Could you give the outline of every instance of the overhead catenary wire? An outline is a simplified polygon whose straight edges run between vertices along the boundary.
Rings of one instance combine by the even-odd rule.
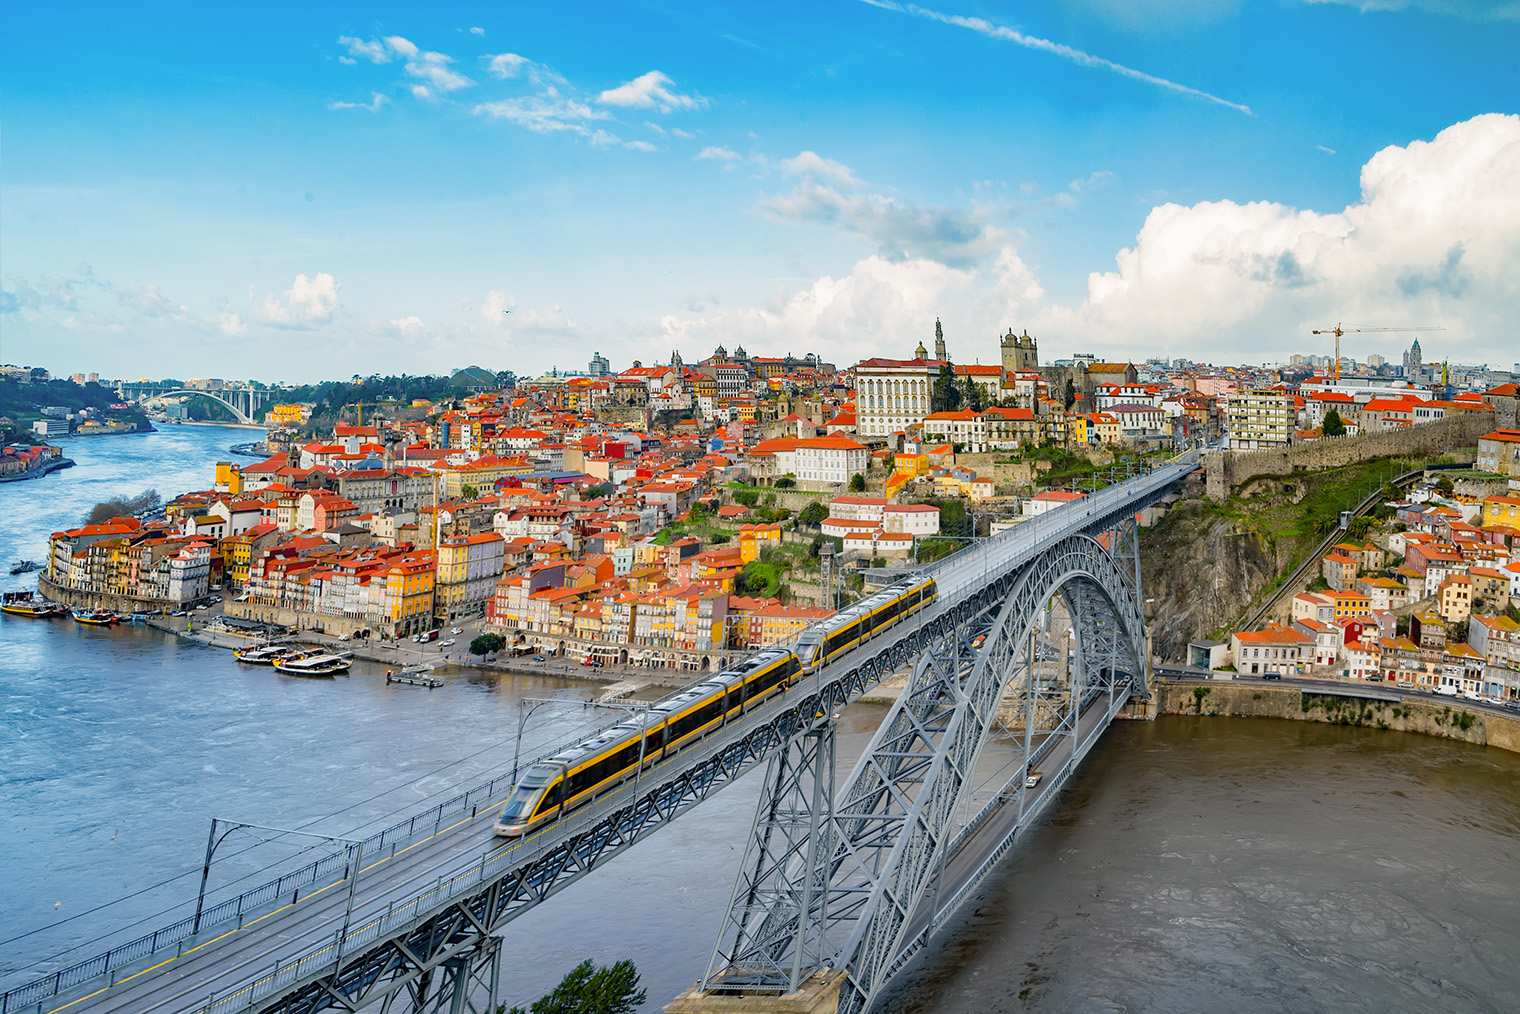
[[[183,879],[201,875],[200,867],[195,867],[91,908],[16,934],[0,941],[0,947],[34,936],[82,918],[94,915],[111,907],[163,888]],[[449,762],[413,778],[409,782],[391,786],[330,813],[321,815],[296,826],[291,830],[304,830],[403,789],[409,784],[435,775],[511,743],[513,736],[488,745],[473,753]],[[9,970],[8,974],[13,974],[71,953],[101,938],[91,938],[55,953]],[[112,931],[113,935],[173,912],[182,902],[126,923]],[[414,801],[365,821],[355,828],[362,828],[405,812],[415,805]],[[220,886],[221,891],[256,876],[269,868],[267,864],[250,871]],[[226,859],[234,859],[256,848],[269,839],[262,839],[232,853]],[[322,846],[316,843],[299,848],[295,856]],[[448,786],[430,795],[441,795],[453,786]]]

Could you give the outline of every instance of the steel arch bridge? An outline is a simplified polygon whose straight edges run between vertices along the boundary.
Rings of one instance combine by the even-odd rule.
[[[1132,523],[1110,534],[1107,547],[1087,534],[1070,535],[991,584],[992,595],[967,599],[958,621],[930,640],[906,687],[830,806],[828,787],[832,785],[832,723],[820,723],[771,760],[757,819],[703,990],[714,995],[795,993],[808,976],[823,969],[843,969],[840,1012],[864,1011],[1010,847],[1017,832],[1044,808],[1123,703],[1143,689],[1145,648],[1135,530]],[[1012,688],[1023,719],[1021,760],[1004,788],[972,818],[953,819],[969,805],[977,763],[997,723],[997,711]],[[1071,675],[1058,688],[1041,678],[1039,627],[1048,602],[1059,593],[1074,619],[1075,647]],[[942,897],[947,860],[1001,809],[1013,818],[997,843]],[[1038,797],[1023,790],[1026,774],[1042,763],[1053,766]],[[972,635],[986,630],[979,648]]]
[[[937,603],[702,741],[549,828],[507,844],[491,836],[489,824],[512,780],[503,776],[237,897],[224,898],[152,933],[0,994],[0,1013],[60,1010],[313,1014],[324,1009],[495,1010],[500,929],[765,761],[769,764],[755,824],[705,982],[713,994],[788,992],[817,970],[843,969],[840,1010],[865,1011],[1056,794],[1120,707],[1143,686],[1144,636],[1135,515],[1195,467],[1191,454],[1027,522],[926,569],[940,587]],[[911,667],[910,681],[850,777],[833,793],[833,716],[881,680]],[[973,777],[1001,712],[1015,714],[1019,764],[998,791],[972,814]],[[1073,651],[1055,660],[1042,624],[1054,598],[1071,618]],[[1026,789],[1024,773],[1039,766],[1045,777]]]
[[[145,391],[140,400],[146,402],[168,397],[189,396],[200,396],[216,402],[229,410],[240,424],[253,425],[257,423],[256,412],[271,396],[268,392],[252,387],[240,388],[224,388],[220,391],[184,389],[153,390],[151,394]],[[224,394],[232,395],[232,400],[222,396]]]

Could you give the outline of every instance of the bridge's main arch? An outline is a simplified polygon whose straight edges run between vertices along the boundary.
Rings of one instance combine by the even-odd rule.
[[[712,992],[793,992],[809,974],[823,968],[845,969],[839,1010],[863,1011],[1012,844],[1013,837],[1049,800],[1131,692],[1143,689],[1145,642],[1133,523],[1107,534],[1106,544],[1078,534],[1050,546],[1002,582],[1004,595],[974,604],[920,656],[909,683],[830,806],[832,725],[825,721],[772,761],[757,821],[704,987]],[[1003,789],[973,817],[954,820],[971,802],[974,772],[1011,689],[1023,721],[1018,763]],[[947,859],[996,812],[1012,824],[1006,838],[941,897]],[[1056,594],[1063,598],[1071,618],[1074,646],[1066,679],[1049,680],[1048,648],[1035,634],[1046,608]],[[1024,789],[1023,778],[1037,764],[1047,768],[1037,796]]]

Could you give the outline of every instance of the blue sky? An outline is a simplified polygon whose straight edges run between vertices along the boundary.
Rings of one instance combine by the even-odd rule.
[[[754,354],[817,351],[837,361],[907,353],[941,316],[956,359],[993,361],[998,333],[1010,326],[1037,335],[1046,359],[1077,352],[1261,362],[1316,348],[1306,330],[1336,322],[1447,327],[1423,340],[1427,356],[1508,366],[1520,357],[1512,322],[1520,275],[1520,4],[1447,1],[1074,0],[1066,4],[952,2],[917,5],[844,1],[801,4],[204,5],[13,5],[0,46],[0,101],[5,143],[0,189],[0,359],[115,375],[247,376],[296,381],[357,373],[441,371],[472,363],[524,372],[579,367],[597,350],[619,364],[744,345]],[[1407,335],[1348,345],[1348,352],[1398,355]]]

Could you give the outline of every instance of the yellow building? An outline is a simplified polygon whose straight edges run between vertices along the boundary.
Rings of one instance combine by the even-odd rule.
[[[298,426],[309,418],[310,408],[297,404],[275,404],[266,412],[265,421],[266,426],[277,427]]]
[[[385,574],[384,618],[397,632],[422,629],[430,623],[434,602],[435,575],[432,554],[419,554],[393,566]]]
[[[1482,526],[1504,526],[1520,529],[1520,497],[1492,495],[1485,498],[1482,503]]]
[[[243,487],[240,467],[230,462],[217,462],[215,468],[214,487],[218,490],[234,495],[241,494]]]
[[[769,524],[767,525],[743,525],[739,533],[739,545],[742,562],[747,564],[758,558],[764,548],[778,548],[781,543],[780,524]]]

